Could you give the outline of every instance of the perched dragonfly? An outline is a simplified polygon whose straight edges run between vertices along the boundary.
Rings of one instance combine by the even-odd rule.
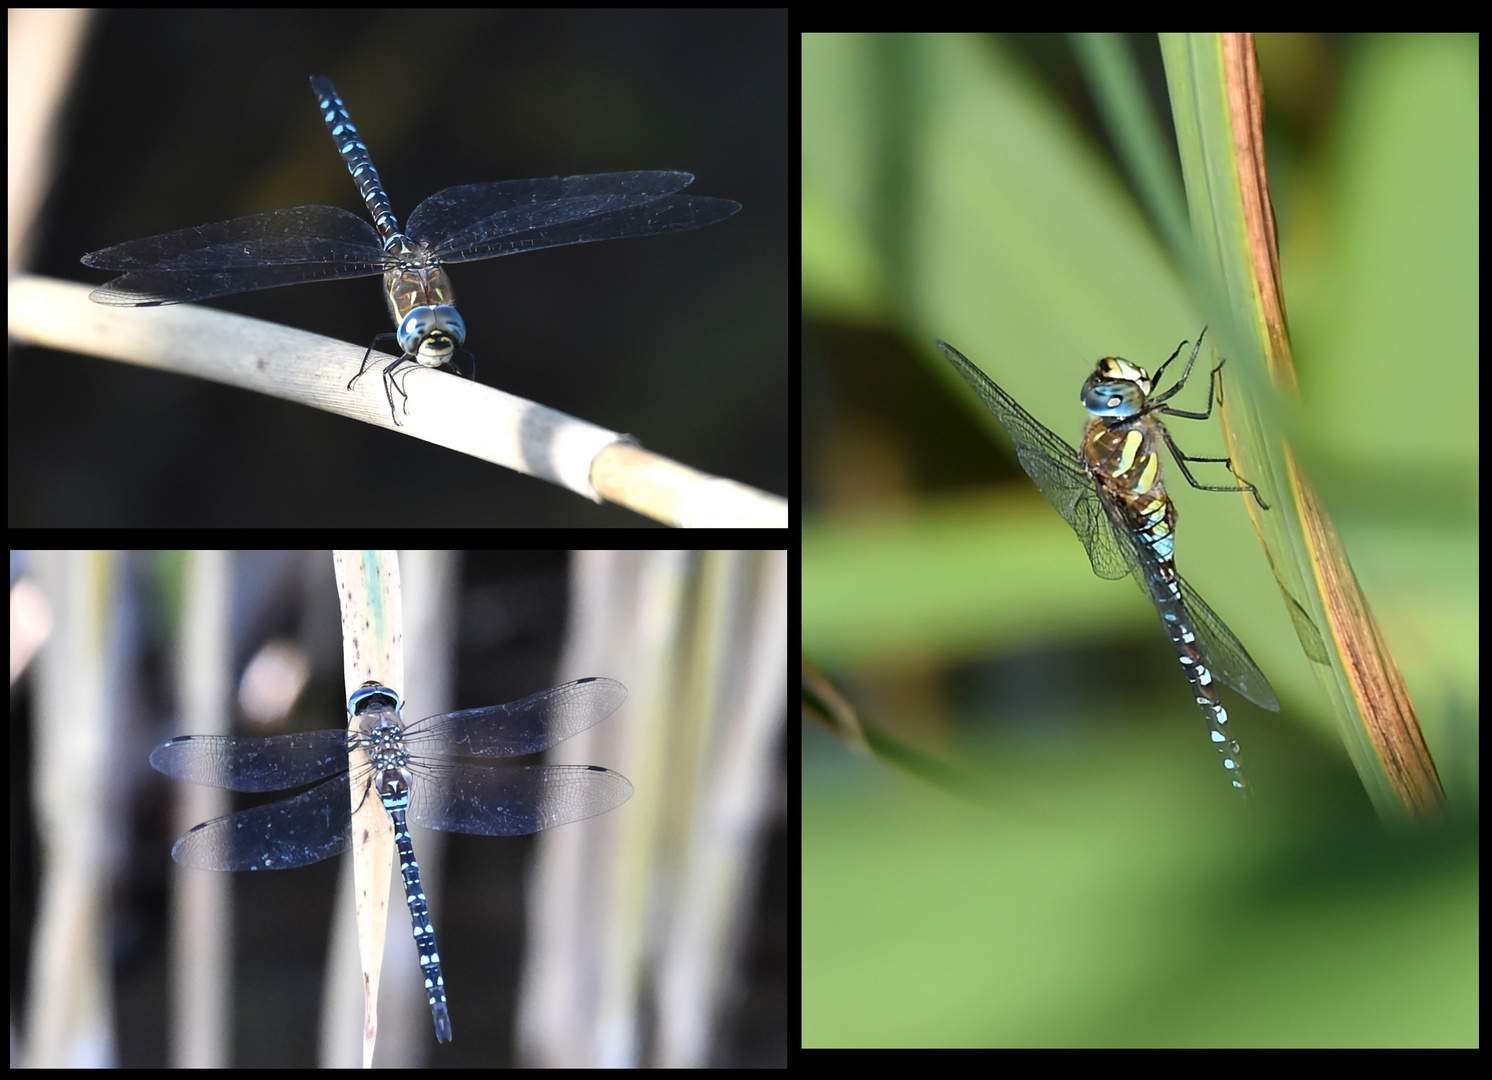
[[[742,208],[733,200],[682,194],[694,175],[680,171],[641,171],[540,178],[449,187],[422,201],[410,215],[407,234],[401,230],[369,153],[330,80],[313,76],[311,82],[325,123],[368,208],[373,224],[343,209],[317,205],[281,209],[126,242],[84,255],[84,265],[124,273],[89,294],[96,303],[122,306],[150,306],[203,300],[295,283],[383,274],[385,296],[397,330],[375,339],[348,388],[366,371],[374,347],[392,340],[402,352],[384,370],[385,389],[396,425],[393,390],[409,400],[393,374],[403,364],[449,368],[460,376],[474,378],[474,361],[464,348],[467,328],[458,311],[445,265],[567,245],[685,231],[723,221]],[[462,372],[457,355],[468,357],[470,369]]]
[[[1262,707],[1276,712],[1280,706],[1270,684],[1234,634],[1177,572],[1174,561],[1175,508],[1162,482],[1160,443],[1164,442],[1189,484],[1202,490],[1249,493],[1263,510],[1269,510],[1254,487],[1236,475],[1228,458],[1191,457],[1179,451],[1160,416],[1208,420],[1222,363],[1211,371],[1206,411],[1190,413],[1165,404],[1185,385],[1201,346],[1201,334],[1180,377],[1168,391],[1152,393],[1168,365],[1180,354],[1184,341],[1151,379],[1144,369],[1119,357],[1102,358],[1082,388],[1081,399],[1090,416],[1079,451],[1042,425],[959,351],[941,340],[938,347],[1000,421],[1012,439],[1021,466],[1083,542],[1096,575],[1109,580],[1132,575],[1158,610],[1234,788],[1246,797],[1250,792],[1236,742],[1213,678]],[[1223,463],[1239,483],[1217,487],[1198,483],[1187,467],[1188,462]]]
[[[349,716],[360,720],[356,733],[343,728],[259,738],[184,735],[164,742],[149,757],[154,768],[177,779],[246,792],[276,791],[322,781],[303,794],[208,821],[191,829],[173,846],[172,857],[186,867],[221,871],[295,868],[312,864],[345,851],[351,840],[351,790],[381,802],[391,819],[415,938],[439,1043],[452,1038],[440,959],[406,820],[440,831],[496,836],[523,835],[605,813],[631,798],[632,784],[619,773],[597,766],[496,766],[465,759],[506,757],[540,752],[608,717],[627,695],[621,682],[587,677],[508,704],[441,714],[403,725],[401,696],[376,682],[363,683],[349,698]],[[354,749],[366,753],[366,762],[349,756]]]

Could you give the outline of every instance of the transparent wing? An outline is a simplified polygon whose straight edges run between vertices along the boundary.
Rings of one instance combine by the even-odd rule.
[[[405,728],[405,738],[413,753],[425,758],[470,756],[501,757],[540,752],[607,718],[625,700],[626,688],[614,679],[588,678],[557,686],[512,703],[437,715],[416,722]]]
[[[426,765],[412,773],[410,816],[418,824],[437,830],[491,836],[523,835],[605,813],[629,799],[634,788],[622,774],[596,766],[527,766]]]
[[[936,344],[1002,424],[1015,446],[1018,461],[1055,509],[1075,531],[1087,551],[1096,576],[1114,581],[1139,571],[1129,544],[1115,529],[1097,493],[1096,484],[1084,466],[1077,450],[1037,421],[975,365],[949,344],[938,340]]]
[[[1236,636],[1187,581],[1177,574],[1182,601],[1200,653],[1214,677],[1255,704],[1271,711],[1279,711],[1279,702],[1267,679]],[[1156,595],[1150,584],[1154,579],[1148,567],[1155,557],[1142,544],[1127,545],[1134,559],[1136,582],[1160,611],[1164,612],[1172,601],[1169,595]]]
[[[1267,679],[1241,643],[1217,615],[1185,580],[1181,578],[1180,583],[1183,602],[1189,612],[1200,649],[1215,677],[1220,681],[1257,705],[1271,711],[1279,711],[1279,702]]]
[[[674,171],[646,171],[527,179],[447,188],[424,200],[409,216],[408,234],[427,245],[442,262],[468,261],[549,247],[683,231],[712,224],[736,214],[741,205],[731,200],[676,194],[695,179],[690,173]]]
[[[219,871],[286,869],[313,864],[344,851],[350,839],[350,804],[346,776],[335,777],[296,797],[214,819],[190,829],[173,847],[172,856],[179,864],[193,868]]]
[[[165,774],[189,782],[247,792],[280,790],[319,780],[348,768],[348,738],[346,730],[331,729],[261,738],[247,738],[212,736],[186,736],[173,738],[155,748],[149,757],[153,767]]]
[[[200,300],[296,283],[383,274],[389,262],[378,241],[376,230],[367,222],[346,210],[325,206],[303,206],[262,213],[130,241],[84,255],[81,262],[91,267],[125,273],[90,293],[93,301],[116,306],[148,306]]]

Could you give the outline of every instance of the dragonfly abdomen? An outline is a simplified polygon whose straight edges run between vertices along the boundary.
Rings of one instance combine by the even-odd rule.
[[[1152,601],[1157,608],[1187,679],[1194,691],[1196,702],[1207,724],[1209,737],[1218,751],[1233,787],[1245,796],[1252,794],[1242,768],[1239,743],[1232,735],[1227,712],[1220,699],[1212,673],[1194,634],[1192,618],[1180,593],[1179,578],[1170,559],[1160,557],[1152,548],[1151,557],[1142,559],[1150,579]]]

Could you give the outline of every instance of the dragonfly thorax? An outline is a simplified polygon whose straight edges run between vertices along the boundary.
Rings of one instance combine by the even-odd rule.
[[[407,750],[405,745],[403,724],[397,719],[397,713],[392,716],[376,708],[364,713],[365,718],[379,717],[367,731],[365,745],[376,768],[401,768],[407,764]]]
[[[1118,357],[1104,357],[1098,363],[1094,372],[1084,383],[1081,394],[1082,405],[1092,416],[1126,417],[1138,414],[1143,408],[1152,388],[1150,377],[1144,369]]]

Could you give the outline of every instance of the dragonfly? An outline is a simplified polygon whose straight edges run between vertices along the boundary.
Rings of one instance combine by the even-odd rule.
[[[524,835],[609,812],[632,796],[633,785],[619,773],[599,766],[560,765],[544,766],[493,765],[472,760],[538,753],[607,718],[626,698],[625,686],[609,678],[585,678],[506,704],[439,714],[405,725],[400,694],[374,681],[366,682],[349,697],[348,712],[358,726],[256,738],[194,735],[171,738],[151,751],[151,766],[175,779],[245,792],[277,791],[316,782],[314,787],[294,797],[230,814],[195,826],[175,843],[171,856],[184,867],[220,871],[289,869],[313,864],[345,851],[352,837],[352,792],[381,803],[391,819],[414,934],[438,1042],[451,1042],[452,1032],[439,953],[407,821],[435,830],[493,836]]]
[[[99,304],[142,307],[204,300],[295,283],[383,275],[385,298],[397,330],[376,337],[348,389],[366,372],[375,347],[392,342],[401,352],[383,370],[387,398],[396,426],[395,389],[403,396],[406,416],[409,396],[393,379],[401,365],[442,368],[469,379],[475,376],[475,359],[464,348],[467,334],[445,265],[568,245],[686,231],[723,221],[742,209],[737,201],[682,193],[695,177],[688,172],[668,170],[604,173],[464,185],[443,189],[416,206],[402,232],[368,150],[330,79],[314,76],[310,80],[325,124],[371,215],[372,224],[347,210],[321,205],[291,207],[125,242],[83,255],[85,266],[123,273],[89,294]]]
[[[1250,493],[1262,510],[1269,510],[1254,486],[1236,475],[1230,459],[1187,456],[1176,445],[1161,416],[1208,420],[1223,363],[1211,371],[1206,411],[1192,413],[1166,404],[1185,385],[1202,344],[1204,327],[1180,377],[1168,391],[1152,392],[1187,342],[1183,341],[1151,379],[1145,369],[1119,357],[1102,357],[1082,388],[1081,399],[1090,416],[1079,451],[1041,424],[961,352],[940,339],[936,345],[1001,423],[1013,441],[1019,463],[1081,540],[1097,577],[1112,580],[1133,576],[1159,613],[1234,789],[1246,798],[1251,791],[1215,680],[1269,711],[1277,711],[1280,703],[1266,678],[1234,634],[1177,571],[1174,559],[1175,506],[1164,489],[1160,446],[1164,443],[1189,484],[1201,490]],[[1224,463],[1237,485],[1203,485],[1190,473],[1188,462]]]

